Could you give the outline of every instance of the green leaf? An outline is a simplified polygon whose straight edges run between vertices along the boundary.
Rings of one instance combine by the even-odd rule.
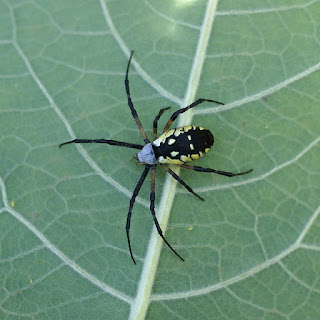
[[[52,0],[24,1],[0,1],[0,122],[0,190],[0,319],[320,319],[320,239],[319,235],[320,153],[320,70],[320,2],[312,0],[264,1],[128,0],[72,1]],[[235,172],[254,169],[249,175],[231,178],[186,170],[176,171],[205,201],[199,200],[179,185],[159,167],[156,188],[156,213],[167,239],[185,260],[181,261],[169,250],[155,230],[149,210],[150,176],[145,182],[134,206],[130,234],[137,265],[132,264],[128,250],[125,228],[129,200],[143,169],[133,158],[134,150],[101,145],[68,145],[58,149],[59,144],[74,138],[105,138],[141,144],[143,141],[128,108],[124,85],[125,70],[131,49],[135,51],[129,75],[132,99],[148,135],[152,138],[152,122],[161,107],[171,106],[158,124],[161,129],[172,112],[201,97],[225,102],[224,106],[205,103],[178,117],[177,125],[195,124],[209,128],[215,136],[215,145],[210,153],[195,163],[200,166]]]

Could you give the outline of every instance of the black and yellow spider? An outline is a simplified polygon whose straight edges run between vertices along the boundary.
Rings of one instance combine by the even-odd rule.
[[[155,214],[155,190],[156,168],[158,163],[176,180],[181,184],[190,192],[202,200],[205,200],[196,193],[175,173],[168,167],[164,164],[172,164],[183,168],[200,172],[207,172],[214,173],[230,177],[246,174],[254,170],[251,169],[245,172],[237,173],[227,172],[213,169],[187,165],[185,163],[198,159],[208,152],[211,148],[214,142],[214,138],[212,134],[209,130],[199,126],[186,126],[168,130],[178,115],[206,101],[223,105],[223,103],[208,99],[199,99],[186,107],[178,110],[173,113],[165,126],[161,135],[157,139],[157,125],[160,118],[164,111],[171,107],[161,109],[153,122],[153,141],[150,142],[143,128],[139,118],[131,100],[128,75],[133,52],[132,50],[128,63],[126,71],[125,84],[128,104],[134,119],[144,140],[145,145],[134,144],[120,141],[101,139],[76,139],[62,143],[59,147],[66,144],[75,143],[100,143],[130,148],[141,150],[135,156],[139,163],[145,164],[145,168],[133,192],[130,202],[126,225],[126,231],[128,244],[131,257],[134,263],[136,263],[132,252],[129,234],[132,210],[135,200],[146,177],[151,168],[150,209],[155,225],[160,236],[172,251],[183,261],[184,260],[173,248],[169,243],[164,236]]]

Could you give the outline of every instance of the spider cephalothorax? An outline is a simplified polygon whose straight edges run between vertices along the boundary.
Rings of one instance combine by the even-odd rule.
[[[161,135],[157,138],[157,127],[158,121],[165,110],[169,110],[169,107],[161,109],[155,118],[153,124],[153,141],[150,142],[143,128],[139,118],[131,100],[128,75],[133,52],[132,50],[128,63],[126,71],[125,84],[128,102],[132,115],[135,120],[141,135],[144,139],[145,145],[134,144],[125,142],[103,139],[76,139],[62,143],[59,147],[66,144],[75,143],[101,143],[141,150],[135,156],[140,163],[145,164],[145,168],[134,190],[131,198],[127,217],[126,230],[129,249],[132,260],[136,263],[132,252],[129,234],[132,210],[135,200],[148,173],[151,169],[150,209],[155,225],[160,236],[172,251],[183,261],[184,260],[173,248],[169,243],[164,236],[155,214],[155,188],[156,168],[158,163],[176,180],[181,184],[190,192],[202,200],[205,200],[196,193],[175,173],[165,164],[172,164],[187,169],[202,172],[214,173],[230,177],[246,174],[252,171],[252,169],[241,173],[236,173],[221,171],[209,168],[204,168],[185,164],[185,163],[198,159],[210,150],[214,142],[214,138],[212,134],[208,129],[198,126],[187,126],[171,129],[169,129],[179,114],[183,113],[192,108],[206,101],[223,105],[223,103],[213,100],[201,98],[184,108],[178,110],[172,114],[164,128]]]

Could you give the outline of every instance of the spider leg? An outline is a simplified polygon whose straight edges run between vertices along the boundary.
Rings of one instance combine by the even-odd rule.
[[[133,51],[131,51],[130,57],[128,63],[126,71],[125,84],[126,91],[128,103],[128,105],[131,111],[133,117],[139,129],[140,133],[144,140],[144,141],[146,144],[150,142],[144,130],[139,118],[135,109],[132,101],[130,92],[129,81],[128,77],[129,69],[131,61],[133,55]]]
[[[102,143],[112,145],[119,146],[136,149],[140,149],[140,151],[143,147],[142,145],[129,143],[125,142],[117,141],[113,140],[99,139],[73,139],[75,140],[68,141],[60,144],[59,147],[59,148],[64,145],[74,143]]]
[[[169,107],[164,108],[160,109],[159,113],[158,114],[155,118],[153,122],[153,140],[156,140],[157,136],[157,128],[158,122],[160,118],[164,111],[168,110],[169,109],[171,108]]]
[[[136,264],[132,251],[131,246],[129,233],[131,220],[132,210],[135,200],[146,177],[150,169],[150,165],[146,165],[144,170],[133,192],[133,194],[130,200],[129,210],[127,215],[126,230],[128,244],[131,257],[134,263]]]
[[[183,113],[192,108],[202,103],[203,102],[211,102],[216,103],[222,105],[224,105],[225,104],[214,100],[200,98],[186,107],[178,110],[172,114],[165,127],[164,128],[163,132],[165,132],[169,129],[171,125],[175,120],[179,114]]]
[[[177,181],[185,187],[188,191],[196,196],[201,200],[204,201],[204,199],[195,192],[194,192],[192,188],[188,185],[173,171],[168,167],[162,164],[161,164],[164,169]]]
[[[205,168],[183,164],[179,164],[176,166],[179,166],[183,168],[200,172],[215,173],[221,175],[230,177],[242,175],[247,174],[253,171],[253,169],[248,170],[248,171],[237,173],[228,172],[224,171],[217,170],[209,168]]]
[[[169,243],[164,236],[158,221],[156,217],[155,210],[155,204],[154,206],[155,198],[155,187],[156,169],[156,165],[152,165],[151,170],[151,182],[150,201],[150,210],[152,214],[153,219],[159,235],[167,245],[174,253],[177,257],[178,256],[183,262],[184,260],[173,248]]]

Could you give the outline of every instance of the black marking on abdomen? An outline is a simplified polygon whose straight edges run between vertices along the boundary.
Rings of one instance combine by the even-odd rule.
[[[191,127],[182,127],[174,129],[172,134],[166,138],[165,142],[161,142],[159,146],[152,145],[154,150],[155,155],[157,159],[161,156],[165,158],[168,157],[171,159],[181,159],[181,156],[192,157],[190,156],[196,154],[200,157],[204,154],[209,151],[212,146],[214,142],[214,138],[211,132],[207,129],[200,127],[193,126]],[[175,142],[173,144],[171,139],[175,139]],[[169,144],[170,139],[171,143]],[[190,157],[190,161],[192,160]]]

